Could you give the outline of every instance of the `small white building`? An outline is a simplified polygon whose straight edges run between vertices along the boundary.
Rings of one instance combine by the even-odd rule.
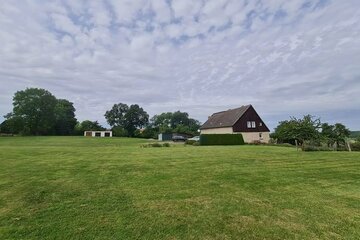
[[[84,134],[84,136],[89,137],[112,137],[112,131],[85,131]]]

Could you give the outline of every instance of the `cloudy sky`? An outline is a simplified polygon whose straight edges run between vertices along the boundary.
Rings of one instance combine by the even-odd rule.
[[[353,130],[360,130],[360,0],[354,0],[148,0],[114,0],[94,1],[68,0],[50,1],[0,0],[0,116],[12,110],[12,97],[15,92],[30,87],[45,88],[59,98],[66,98],[74,103],[78,120],[90,119],[105,123],[104,114],[115,103],[139,104],[151,115],[167,111],[186,111],[193,117],[203,122],[214,112],[252,103],[271,129],[279,122],[291,116],[301,116],[308,113],[319,116],[324,121],[344,123]]]

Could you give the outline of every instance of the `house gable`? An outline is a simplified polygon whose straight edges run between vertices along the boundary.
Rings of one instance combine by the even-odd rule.
[[[270,131],[264,122],[257,113],[254,108],[250,105],[250,106],[242,115],[236,122],[233,126],[233,131],[236,132],[270,132]],[[253,128],[248,128],[248,122],[255,122],[255,127]]]

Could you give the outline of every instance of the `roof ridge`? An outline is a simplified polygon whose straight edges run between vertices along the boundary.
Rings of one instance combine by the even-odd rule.
[[[239,109],[243,107],[246,107],[247,108],[251,106],[251,104],[247,104],[249,105],[243,105],[240,107],[235,108],[226,110],[213,113],[213,115],[221,113],[230,111]]]
[[[250,104],[248,105],[243,105],[240,107],[219,112],[213,113],[203,125],[202,128],[213,128],[217,126],[219,127],[232,126],[240,119],[243,115],[252,105]]]
[[[239,114],[241,115],[237,116],[236,120],[233,122],[233,126],[244,114],[251,106],[251,104],[247,105],[244,105],[239,108],[236,109],[239,109],[244,107],[244,111],[241,113]]]

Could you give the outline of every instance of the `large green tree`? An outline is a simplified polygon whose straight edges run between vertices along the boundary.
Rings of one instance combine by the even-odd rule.
[[[111,110],[105,112],[105,117],[109,125],[117,129],[123,128],[127,132],[128,136],[134,136],[136,130],[143,127],[147,125],[149,120],[149,116],[143,108],[136,104],[128,106],[127,104],[120,103],[118,104],[114,104]]]
[[[65,99],[58,99],[47,90],[38,88],[29,88],[15,93],[13,99],[13,111],[5,116],[6,119],[2,125],[3,130],[13,133],[20,133],[24,135],[51,135],[55,134],[60,135],[68,135],[73,134],[75,123],[76,125],[75,110],[72,102]]]
[[[290,120],[286,120],[279,123],[279,125],[275,128],[275,132],[271,136],[281,142],[286,142],[294,144],[296,139],[299,144],[303,144],[305,140],[306,141],[319,141],[320,137],[319,128],[320,130],[321,124],[320,119],[314,117],[310,115],[305,115],[302,119],[298,119],[294,117],[291,117]]]
[[[174,133],[172,132],[181,133],[185,133],[189,134],[196,135],[198,130],[200,127],[200,122],[192,118],[190,118],[188,113],[184,112],[177,111],[175,112],[167,112],[159,114],[152,117],[150,123],[150,127],[156,131],[158,133]]]
[[[127,104],[119,103],[118,104],[114,104],[111,110],[106,111],[105,116],[106,119],[109,125],[113,127],[118,126],[124,126],[125,122],[125,114],[129,111],[129,107]]]
[[[336,146],[344,145],[345,143],[346,138],[350,136],[350,130],[340,123],[336,123],[335,125],[330,125],[327,123],[323,123],[321,126],[322,132],[321,130],[321,135],[323,139],[327,144],[329,146],[330,146],[336,143]]]
[[[23,125],[20,131],[24,134],[37,135],[45,135],[54,134],[54,128],[56,120],[55,113],[55,108],[57,101],[55,97],[48,91],[44,89],[34,88],[28,88],[25,90],[16,92],[13,99],[13,111],[8,119],[12,118],[19,119]]]
[[[72,102],[69,101],[65,99],[58,99],[56,104],[55,107],[55,117],[56,121],[55,126],[55,131],[57,135],[70,135],[74,133],[74,128],[77,122],[76,118],[75,117],[75,109]]]

